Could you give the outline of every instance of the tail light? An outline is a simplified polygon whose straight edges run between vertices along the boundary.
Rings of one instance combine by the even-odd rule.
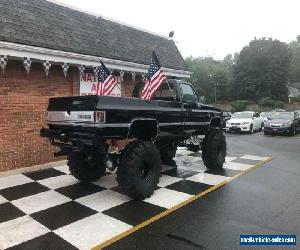
[[[105,123],[106,119],[106,115],[105,111],[95,111],[94,114],[94,122],[97,123]]]

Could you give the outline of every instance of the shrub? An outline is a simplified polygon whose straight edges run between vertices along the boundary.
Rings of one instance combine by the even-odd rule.
[[[248,104],[248,101],[246,100],[239,100],[232,102],[231,105],[233,109],[234,112],[244,111],[246,108]]]
[[[283,108],[284,106],[284,102],[280,101],[275,101],[275,107],[278,108]]]
[[[260,106],[264,106],[273,107],[275,106],[275,103],[276,101],[269,97],[264,97],[260,99],[258,103]]]
[[[261,106],[265,106],[275,108],[282,108],[284,106],[284,102],[283,102],[279,100],[275,100],[269,97],[264,97],[260,99],[258,103]]]
[[[295,97],[291,98],[291,101],[294,102],[300,102],[300,97]]]

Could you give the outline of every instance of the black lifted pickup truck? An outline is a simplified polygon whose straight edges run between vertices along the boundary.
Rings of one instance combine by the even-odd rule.
[[[151,196],[159,181],[161,166],[161,162],[165,163],[171,160],[175,155],[177,146],[189,141],[189,146],[197,150],[202,149],[202,158],[207,168],[212,169],[221,169],[225,160],[226,152],[226,142],[222,130],[223,121],[221,111],[217,108],[201,104],[193,86],[187,82],[171,79],[162,84],[151,100],[143,100],[139,98],[144,85],[143,81],[137,84],[133,92],[133,98],[104,96],[79,96],[50,98],[48,108],[48,128],[41,128],[41,136],[49,138],[52,145],[60,147],[60,151],[54,155],[68,155],[68,163],[71,173],[78,179],[84,181],[94,181],[102,176],[105,172],[107,167],[111,169],[117,168],[117,179],[121,187],[128,195],[137,200],[141,200]],[[203,134],[205,139],[200,139]]]

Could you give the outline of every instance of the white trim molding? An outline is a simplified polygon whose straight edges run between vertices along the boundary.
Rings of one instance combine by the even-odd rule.
[[[50,61],[54,63],[67,63],[73,65],[98,66],[101,59],[105,63],[107,67],[111,69],[132,72],[146,73],[148,70],[148,65],[141,64],[106,58],[87,55],[44,48],[7,42],[0,41],[0,55],[7,55],[11,57],[22,58],[27,57],[44,61],[45,60]],[[167,68],[163,68],[166,75],[181,78],[190,78],[191,72],[182,70],[178,70]]]

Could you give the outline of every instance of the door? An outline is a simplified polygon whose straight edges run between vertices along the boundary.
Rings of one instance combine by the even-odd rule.
[[[262,119],[259,114],[260,113],[254,113],[253,116],[253,125],[255,130],[257,130],[261,128],[262,123]]]
[[[182,113],[180,98],[176,96],[176,92],[173,84],[169,83],[170,82],[164,81],[151,99],[159,104],[158,105],[155,110],[149,111],[154,115],[157,120],[159,124],[159,129],[161,137],[174,135],[182,133],[183,126]]]
[[[184,128],[185,132],[190,134],[191,133],[195,132],[197,130],[204,130],[205,128],[206,123],[209,123],[210,118],[209,114],[211,114],[207,111],[203,110],[201,110],[201,104],[199,103],[199,99],[194,89],[191,84],[185,83],[180,83],[180,86],[182,94],[182,103],[184,115]]]

